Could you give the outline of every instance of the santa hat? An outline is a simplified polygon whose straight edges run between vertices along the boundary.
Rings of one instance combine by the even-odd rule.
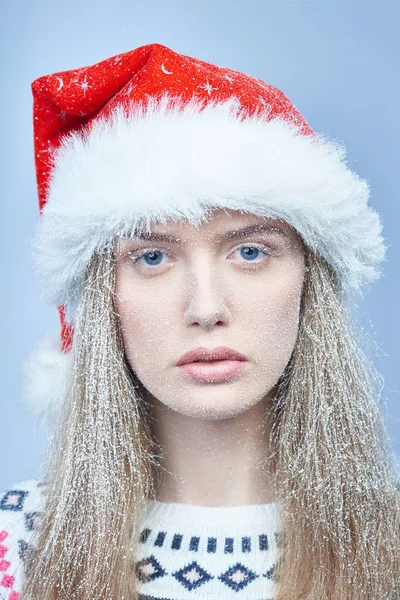
[[[27,396],[37,414],[54,413],[54,405],[60,401],[60,378],[65,371],[73,336],[74,309],[82,291],[84,273],[92,255],[118,236],[131,234],[140,227],[171,218],[186,218],[197,224],[211,209],[226,208],[282,219],[294,227],[309,246],[320,253],[336,270],[344,289],[360,290],[361,286],[379,278],[378,266],[385,254],[380,217],[368,204],[370,186],[346,165],[346,150],[343,145],[314,132],[289,99],[277,88],[254,77],[179,54],[160,44],[150,44],[105,60],[92,66],[44,76],[33,82],[35,155],[41,217],[35,240],[36,264],[46,298],[59,306],[62,328],[60,344],[50,341],[36,350],[28,368]]]

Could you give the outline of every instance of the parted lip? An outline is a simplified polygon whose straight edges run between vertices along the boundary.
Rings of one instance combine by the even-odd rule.
[[[177,361],[176,366],[180,366],[188,363],[192,363],[198,361],[228,360],[232,360],[247,361],[246,357],[234,350],[227,347],[218,347],[213,349],[209,349],[204,347],[200,347],[186,353]]]

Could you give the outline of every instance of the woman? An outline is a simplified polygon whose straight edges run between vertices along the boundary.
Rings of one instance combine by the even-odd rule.
[[[4,590],[8,599],[27,598],[34,600],[188,598],[367,599],[399,598],[399,506],[386,431],[378,408],[379,378],[361,350],[347,314],[352,292],[377,279],[384,252],[379,216],[368,206],[369,186],[345,165],[345,148],[314,133],[283,92],[257,79],[179,54],[153,43],[86,68],[43,77],[33,83],[36,163],[42,217],[34,247],[46,297],[59,305],[62,324],[62,349],[53,360],[44,346],[36,354],[29,391],[37,411],[58,416],[44,479],[19,486],[3,496]],[[53,361],[54,379],[43,368]]]

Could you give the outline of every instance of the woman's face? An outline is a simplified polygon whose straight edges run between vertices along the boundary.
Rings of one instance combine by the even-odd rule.
[[[121,238],[116,245],[116,307],[120,317],[126,356],[134,372],[149,393],[160,402],[186,416],[215,420],[237,416],[258,403],[273,389],[288,363],[296,341],[304,270],[304,255],[300,237],[287,223],[276,220],[227,210],[216,210],[209,221],[195,227],[185,220],[152,226],[152,238]],[[221,346],[240,352],[246,360],[238,362],[196,363],[185,367],[175,365],[182,355],[199,347],[211,350]]]

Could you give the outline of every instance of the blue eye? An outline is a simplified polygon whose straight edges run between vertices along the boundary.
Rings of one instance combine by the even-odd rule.
[[[159,265],[161,261],[160,258],[162,252],[157,250],[155,251],[147,252],[143,254],[140,258],[145,258],[143,259],[149,258],[149,262],[145,263],[151,266],[155,266]]]
[[[162,262],[163,255],[168,256],[168,254],[164,251],[155,249],[151,250],[143,251],[141,255],[135,256],[133,251],[128,253],[132,262],[141,264],[145,266],[159,266]],[[261,247],[255,246],[244,246],[237,248],[234,252],[240,251],[241,257],[247,262],[255,262],[255,259],[259,258],[260,253],[265,257],[271,255],[271,248],[263,245]]]
[[[258,248],[253,246],[247,246],[240,248],[241,255],[246,259],[246,260],[250,258],[250,260],[258,257],[258,254],[262,251]]]
[[[162,260],[162,256],[166,252],[156,249],[144,251],[139,255],[135,255],[135,251],[128,252],[129,257],[132,263],[134,264],[138,263],[144,266],[159,266]],[[143,258],[146,262],[141,262]]]

